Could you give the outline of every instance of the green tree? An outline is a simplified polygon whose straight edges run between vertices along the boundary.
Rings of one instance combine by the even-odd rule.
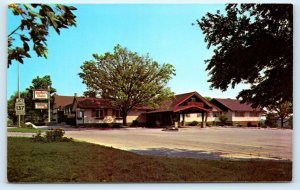
[[[170,64],[164,64],[160,65],[149,57],[149,55],[141,56],[134,52],[129,51],[118,44],[114,49],[113,53],[108,52],[102,55],[93,54],[94,60],[83,62],[85,63],[81,66],[82,72],[78,75],[83,79],[83,83],[87,85],[88,89],[99,93],[102,97],[111,99],[113,106],[121,110],[123,119],[123,125],[127,124],[126,118],[129,111],[136,107],[148,105],[155,108],[161,101],[171,97],[174,95],[166,85],[175,73],[174,67]]]
[[[84,91],[83,95],[86,97],[96,97],[97,93],[95,91],[91,91],[87,90],[89,91]]]
[[[48,56],[47,41],[47,37],[49,29],[52,28],[59,34],[61,29],[70,27],[71,26],[76,26],[76,16],[71,12],[77,9],[72,6],[67,6],[59,4],[54,5],[42,4],[17,4],[15,3],[8,6],[15,16],[20,16],[20,24],[12,31],[8,35],[8,68],[14,59],[22,64],[24,58],[30,58],[30,48],[29,46],[32,42],[32,50],[34,50],[39,57],[44,56],[46,59]]]
[[[284,123],[288,122],[293,112],[293,106],[291,102],[283,102],[285,103],[278,104],[274,104],[268,107],[268,110],[275,114],[275,117],[280,120],[280,125],[282,129],[284,125]]]
[[[293,4],[228,4],[225,9],[225,13],[218,11],[214,14],[208,13],[197,22],[205,36],[205,42],[207,42],[207,47],[215,49],[212,58],[206,61],[210,77],[211,87],[225,91],[230,85],[233,89],[237,84],[242,83],[249,84],[250,88],[242,90],[239,94],[237,98],[241,98],[243,102],[251,103],[255,107],[267,107],[275,103],[278,104],[288,101],[292,103],[293,79]]]
[[[211,97],[205,96],[204,97],[207,101],[211,101],[213,99]]]
[[[44,120],[47,116],[47,110],[36,110],[34,106],[33,95],[33,90],[36,89],[43,89],[47,90],[48,86],[52,86],[52,84],[51,77],[48,75],[44,75],[46,76],[40,77],[38,76],[32,80],[32,85],[22,92],[20,92],[20,98],[24,98],[25,104],[25,110],[26,114],[25,116],[26,120],[31,120],[29,121],[35,122],[44,121]],[[15,114],[15,106],[16,98],[18,98],[18,96],[17,92],[13,95],[12,95],[8,101],[8,117],[13,120],[14,124],[17,120],[17,118]],[[51,87],[50,89],[50,93],[52,93],[57,92],[55,88]],[[53,106],[53,99],[51,96],[51,106]]]

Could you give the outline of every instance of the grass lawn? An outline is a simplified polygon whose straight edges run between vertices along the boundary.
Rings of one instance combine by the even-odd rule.
[[[7,132],[15,132],[30,133],[35,133],[39,131],[43,132],[45,130],[43,129],[39,129],[31,128],[33,129],[29,128],[7,128]]]
[[[173,158],[154,156],[144,156],[121,150],[83,142],[54,142],[50,143],[32,142],[30,138],[20,137],[8,137],[8,178],[9,182],[206,182],[211,181],[215,182],[230,181],[238,182],[249,181],[257,182],[266,181],[290,181],[292,178],[292,162],[261,161],[237,161],[219,160],[221,161],[183,158]]]

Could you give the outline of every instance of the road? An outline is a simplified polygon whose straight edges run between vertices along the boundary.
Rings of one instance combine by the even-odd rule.
[[[235,128],[213,127],[202,128],[196,127],[184,128],[180,128],[178,132],[174,131],[162,131],[162,129],[136,128],[108,129],[104,130],[98,129],[92,129],[65,127],[66,132],[65,136],[73,138],[77,140],[84,141],[134,152],[139,154],[154,155],[177,157],[184,157],[213,159],[262,159],[285,160],[292,160],[292,130],[247,128]],[[31,133],[8,133],[8,136],[23,136],[32,137]]]
[[[226,128],[218,127],[204,128],[194,127],[192,128],[181,128],[178,132],[170,131],[163,131],[159,129],[133,128],[108,130],[90,129],[80,129],[66,128],[66,136],[76,139],[89,142],[134,152],[140,154],[144,154],[168,156],[202,158],[213,159],[228,158],[232,159],[255,158],[265,159],[286,160],[292,160],[292,130],[245,128]]]

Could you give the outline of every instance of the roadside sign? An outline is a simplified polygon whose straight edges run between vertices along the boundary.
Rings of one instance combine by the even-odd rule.
[[[24,99],[22,98],[17,98],[16,101],[16,103],[24,103]]]
[[[35,109],[48,109],[48,103],[40,102],[35,102]]]
[[[44,100],[49,98],[49,92],[46,90],[34,90],[33,93],[33,99],[39,99]]]
[[[25,106],[24,99],[20,98],[17,98],[16,100],[15,107],[16,115],[25,115]]]

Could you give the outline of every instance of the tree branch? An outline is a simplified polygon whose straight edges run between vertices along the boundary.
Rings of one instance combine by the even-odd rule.
[[[19,31],[20,26],[21,28],[21,23],[16,29],[11,32],[8,36],[9,37],[14,34],[18,29]]]

